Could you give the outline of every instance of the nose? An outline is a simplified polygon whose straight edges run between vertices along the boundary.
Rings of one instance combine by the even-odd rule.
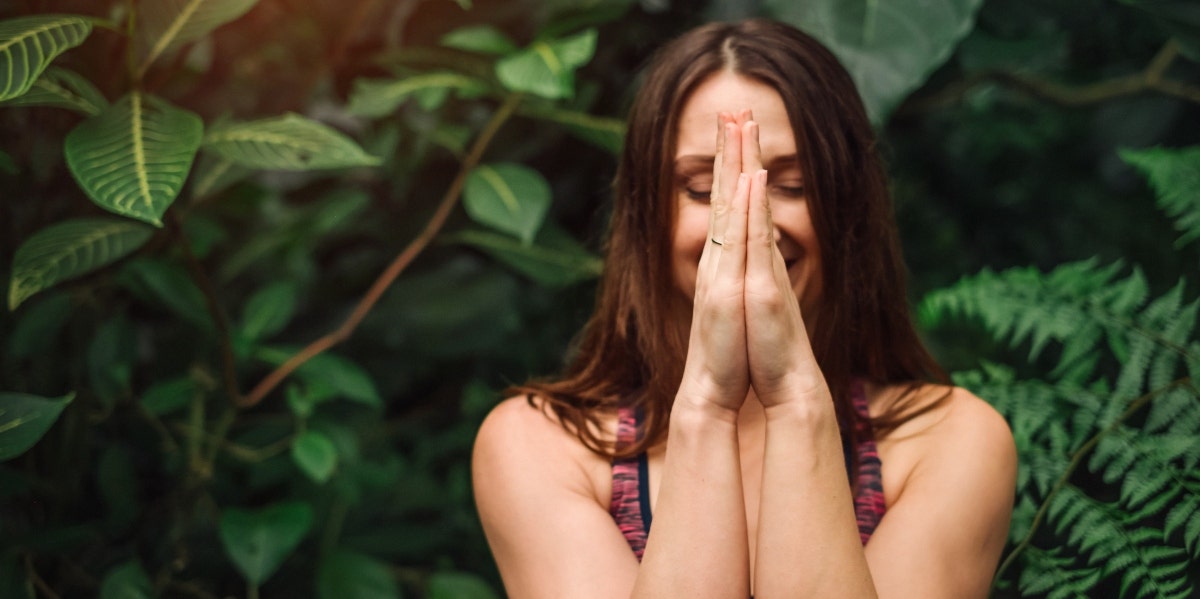
[[[782,237],[782,233],[780,227],[773,222],[773,239],[776,244],[778,244]]]

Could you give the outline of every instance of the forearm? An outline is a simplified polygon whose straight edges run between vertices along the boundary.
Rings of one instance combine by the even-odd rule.
[[[755,595],[762,599],[782,597],[823,597],[872,598],[876,596],[859,536],[840,438],[832,403],[822,402],[796,402],[774,406],[767,411],[765,451],[754,577]]]
[[[634,597],[746,597],[749,593],[749,562],[745,510],[738,447],[736,419],[715,417],[710,413],[677,404],[671,416],[669,439],[652,528],[635,586]]]

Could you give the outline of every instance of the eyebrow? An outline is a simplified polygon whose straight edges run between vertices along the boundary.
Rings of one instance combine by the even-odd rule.
[[[705,167],[711,169],[715,161],[715,157],[710,155],[685,155],[676,158],[675,163],[676,170],[689,170],[693,168]],[[800,164],[799,158],[797,154],[788,155],[776,157],[763,166],[768,170],[790,167],[795,167],[799,168]]]

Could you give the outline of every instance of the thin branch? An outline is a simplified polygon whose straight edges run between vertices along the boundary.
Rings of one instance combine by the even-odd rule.
[[[256,405],[288,376],[307,361],[348,338],[396,278],[436,236],[457,203],[468,174],[477,165],[494,136],[521,103],[521,94],[511,94],[497,110],[477,138],[461,165],[455,177],[434,214],[424,228],[378,277],[353,311],[336,330],[314,341],[294,355],[270,373],[247,395],[243,397],[239,405],[244,408]]]
[[[975,73],[948,85],[924,98],[915,98],[900,108],[898,114],[918,114],[940,109],[959,103],[968,92],[983,84],[996,83],[1022,91],[1032,96],[1066,107],[1080,107],[1147,92],[1155,92],[1200,104],[1200,87],[1171,79],[1164,79],[1164,75],[1179,54],[1178,45],[1173,40],[1166,43],[1141,72],[1085,85],[1069,85],[1021,73],[997,70],[987,70]]]
[[[206,306],[216,327],[225,388],[230,402],[234,405],[238,405],[242,399],[237,379],[236,362],[228,318],[220,305],[213,283],[193,253],[184,232],[181,219],[177,212],[172,211],[168,220],[173,233],[181,247],[188,270],[203,294]]]
[[[1071,476],[1091,450],[1105,437],[1112,433],[1124,422],[1152,400],[1162,394],[1191,383],[1190,377],[1183,377],[1165,386],[1142,395],[1132,402],[1120,416],[1094,435],[1076,451],[1067,467],[1057,480],[1042,502],[1026,534],[1021,541],[1005,559],[998,568],[994,577],[992,587],[994,588],[1006,570],[1030,544],[1046,515],[1053,499],[1066,485]]]
[[[32,554],[26,554],[25,559],[26,570],[30,580],[39,591],[49,599],[60,599],[60,597],[45,581],[37,572],[33,564],[32,558]]]

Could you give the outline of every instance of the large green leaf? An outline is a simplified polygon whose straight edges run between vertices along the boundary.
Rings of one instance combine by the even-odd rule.
[[[599,276],[603,263],[600,259],[589,253],[567,234],[557,231],[551,236],[546,229],[533,244],[524,244],[509,236],[488,231],[471,230],[463,231],[449,237],[450,241],[459,242],[478,248],[543,285],[554,287],[564,286]]]
[[[229,508],[222,513],[219,524],[219,535],[227,554],[246,579],[253,584],[258,585],[270,578],[286,558],[302,540],[312,526],[313,512],[308,503],[298,502],[278,503],[257,511]]]
[[[329,480],[337,466],[338,456],[336,448],[327,436],[317,431],[310,430],[301,435],[294,440],[291,447],[291,456],[298,467],[313,481],[319,483],[324,483]]]
[[[165,52],[206,35],[214,29],[243,15],[256,4],[258,0],[142,0],[138,5],[138,44],[143,54],[142,72]]]
[[[459,28],[451,31],[443,36],[440,40],[441,45],[462,50],[486,54],[505,55],[515,52],[518,48],[509,37],[491,25],[474,25]]]
[[[242,318],[241,334],[249,340],[259,340],[277,333],[284,328],[293,316],[299,288],[295,281],[281,281],[269,285],[252,295],[246,303]]]
[[[1175,220],[1175,225],[1183,234],[1175,244],[1178,248],[1200,237],[1200,145],[1184,149],[1169,149],[1157,148],[1135,151],[1122,151],[1120,155],[1124,161],[1134,166],[1148,178],[1156,193],[1158,206]]]
[[[202,120],[193,113],[178,108],[156,97],[134,92],[125,96],[96,116],[82,123],[67,135],[65,146],[66,159],[72,174],[94,203],[109,211],[161,226],[161,216],[176,198],[189,172],[203,134]]]
[[[487,84],[475,78],[453,72],[433,72],[396,79],[359,79],[355,81],[348,109],[353,114],[368,117],[380,117],[391,113],[409,98],[415,98],[425,110],[434,110],[442,103],[450,92],[454,91],[461,97],[477,97],[487,91]]]
[[[464,205],[471,218],[480,223],[516,236],[527,244],[531,243],[542,223],[551,201],[551,191],[549,185],[539,172],[522,165],[513,163],[483,164],[472,170],[466,182],[464,192]]]
[[[497,62],[495,69],[497,77],[505,87],[512,91],[525,92],[550,99],[569,98],[575,96],[574,71],[589,62],[595,51],[597,34],[595,29],[588,29],[578,34],[558,40],[536,41],[528,47]]]
[[[57,419],[65,406],[73,400],[74,392],[61,398],[51,399],[20,393],[0,392],[0,461],[4,461],[22,454],[36,443],[49,429]]]
[[[76,15],[39,15],[0,21],[0,101],[23,95],[30,89],[43,71],[59,54],[82,43],[89,35],[93,26],[93,18]]]
[[[4,106],[49,106],[69,109],[92,116],[98,115],[109,103],[92,83],[73,71],[53,66],[46,69],[25,94],[3,102]]]
[[[8,300],[10,310],[14,309],[32,295],[65,280],[85,274],[115,261],[139,248],[151,237],[153,229],[136,222],[107,218],[72,219],[49,227],[35,234],[19,247],[15,255]]]
[[[322,400],[340,397],[373,407],[382,407],[383,401],[370,375],[359,365],[347,358],[331,353],[322,353],[305,362],[296,372],[309,386],[309,393],[320,396]],[[267,362],[278,365],[283,363],[298,351],[294,348],[263,347],[258,349],[255,356]]]
[[[401,596],[399,588],[389,570],[388,565],[365,555],[342,549],[337,549],[325,555],[321,560],[317,569],[316,591],[318,599],[399,599]]]
[[[881,124],[895,106],[924,82],[927,77],[948,58],[959,41],[971,31],[981,0],[764,0],[768,11],[776,17],[805,31],[819,40],[835,54],[852,76],[865,103],[872,122]]]
[[[135,559],[113,568],[106,575],[101,585],[100,592],[100,599],[151,599],[157,596],[147,574],[139,562]]]
[[[379,159],[368,154],[353,140],[328,126],[296,114],[290,114],[256,121],[217,126],[204,137],[204,148],[241,166],[260,169],[303,170],[379,165]]]

